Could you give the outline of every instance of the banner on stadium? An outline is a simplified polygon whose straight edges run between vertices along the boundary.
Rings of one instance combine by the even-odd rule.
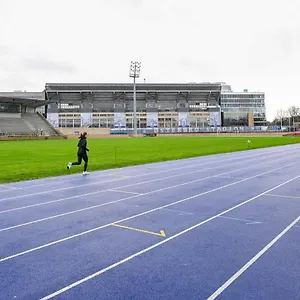
[[[217,111],[218,112],[210,112],[210,119],[209,117],[210,122],[210,126],[213,127],[220,127],[221,125],[221,112]]]
[[[158,114],[157,110],[156,112],[149,112],[148,110],[147,115],[147,127],[153,128],[157,128],[158,126]]]
[[[126,126],[126,113],[124,112],[114,112],[114,128],[125,128]]]
[[[187,111],[179,111],[178,114],[178,126],[181,127],[189,127],[190,125],[189,112]]]
[[[184,133],[221,133],[219,134],[226,133],[234,133],[238,135],[239,133],[252,132],[261,132],[266,130],[265,126],[237,126],[235,127],[194,127],[184,128],[180,127],[172,128],[138,128],[137,131],[139,134],[154,133],[163,134],[167,133],[171,134]],[[116,134],[124,133],[128,134],[133,132],[133,129],[128,128],[126,129],[115,129],[111,128],[111,133]],[[267,131],[274,132],[276,128],[276,131],[281,131],[280,127],[275,126],[267,127]]]
[[[92,113],[81,113],[81,126],[84,127],[92,125]]]
[[[59,126],[59,114],[57,113],[47,113],[47,119],[50,124],[55,128],[58,128]]]

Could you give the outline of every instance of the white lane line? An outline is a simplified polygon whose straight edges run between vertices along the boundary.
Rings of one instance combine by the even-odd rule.
[[[219,178],[230,179],[240,179],[240,178],[233,176],[218,176]]]
[[[188,158],[184,159],[176,160],[176,166],[180,166],[173,169],[171,169],[146,173],[134,176],[131,176],[132,178],[137,177],[163,173],[167,172],[171,172],[177,170],[210,164],[216,164],[221,163],[216,159],[226,156],[234,156],[234,158],[224,159],[221,162],[226,161],[237,160],[241,160],[244,158],[265,156],[266,155],[283,153],[287,154],[289,150],[299,149],[298,144],[291,147],[289,147],[293,145],[288,145],[284,146],[279,146],[266,148],[256,149],[252,150],[256,153],[250,155],[249,150],[243,151],[238,151],[227,153],[223,153],[205,156]],[[28,185],[21,187],[16,187],[17,191],[18,190],[30,189],[36,187],[56,184],[60,184],[70,182],[70,183],[83,180],[79,174],[74,174],[70,175],[63,175],[55,177],[44,178],[32,180],[38,182],[47,181],[39,184]],[[103,176],[107,176],[106,172],[117,171],[114,169],[108,169],[96,172],[101,172],[99,175],[91,176],[92,179],[97,179]],[[174,163],[174,160],[163,162],[156,162],[149,164],[140,166],[154,165],[154,168],[160,168],[165,166],[161,166],[162,163]],[[61,181],[62,177],[72,176],[72,179],[68,180],[62,180]],[[123,167],[122,170],[126,168],[135,168],[138,166],[131,166],[127,167]],[[9,192],[4,190],[0,190],[0,192]],[[191,165],[186,165],[186,162],[191,163]],[[195,164],[194,160],[195,161],[200,163]],[[182,167],[181,164],[185,164]],[[203,162],[204,158],[205,162]],[[120,178],[119,180],[124,178]]]
[[[174,213],[174,212],[180,215],[193,215],[194,213],[183,211],[182,210],[170,209],[164,208],[166,209],[162,209],[162,211],[169,211]],[[134,206],[137,207],[143,207],[148,209],[150,208],[146,206],[136,205]]]
[[[67,197],[49,201],[34,204],[20,207],[6,210],[2,211],[0,211],[0,214],[28,208],[44,205],[69,200],[75,198],[83,197],[100,193],[109,191],[111,189],[105,189],[103,190],[99,190],[94,192],[86,193],[74,196]],[[143,181],[127,185],[119,186],[120,187],[115,187],[115,189],[124,188],[140,185],[152,182],[168,179],[183,176],[197,173],[202,172],[205,170],[211,170],[220,168],[220,166],[216,166],[216,167],[198,170],[199,171],[195,171],[179,174],[173,175],[162,178],[157,178],[145,181]],[[0,202],[3,201],[10,200],[13,198],[6,198],[8,199],[4,199],[0,200]],[[231,166],[234,164],[228,164],[221,167]],[[239,170],[243,170],[244,168],[243,169],[239,169]],[[235,169],[233,172],[236,171]],[[204,177],[207,178],[209,177]]]
[[[8,192],[12,190],[16,190],[19,188],[12,186],[4,186],[3,188],[5,189],[0,191],[1,192]]]
[[[234,156],[234,158],[230,158],[222,161],[228,161],[257,156],[258,157],[266,154],[265,151],[268,154],[279,154],[282,152],[286,153],[287,151],[286,149],[282,150],[281,146],[280,149],[276,149],[273,151],[269,151],[270,148],[256,149],[254,155],[245,154],[245,151],[234,152],[228,153],[222,153],[208,156],[209,161],[203,162],[205,156],[198,157],[188,158],[180,160],[176,160],[176,165],[180,166],[172,169],[165,170],[146,173],[138,175],[131,177],[136,177],[145,176],[149,175],[162,173],[177,170],[210,164],[220,163],[216,158],[222,159],[222,156]],[[39,184],[28,185],[21,187],[16,187],[16,189],[20,190],[32,188],[40,186],[51,185],[56,184],[60,184],[68,182],[83,181],[80,175],[73,174],[71,175],[63,175],[56,177],[52,177],[32,180],[37,182],[41,181],[47,181]],[[115,171],[115,169],[109,169],[96,172],[101,172],[101,174],[90,177],[94,179],[109,175],[104,173]],[[62,180],[58,177],[64,177],[67,176],[74,176],[74,178],[67,180]],[[170,163],[175,161],[169,161],[165,162],[156,162],[152,164]],[[123,167],[122,170],[126,168],[134,168],[137,166]],[[186,161],[190,162],[191,160],[191,165],[186,165]],[[196,165],[193,160],[200,161]],[[153,166],[156,168],[162,168],[159,164],[158,166]],[[1,188],[0,192],[7,192],[7,190],[2,190]],[[292,150],[295,148],[291,148],[288,150]],[[260,150],[264,150],[262,154]],[[185,166],[181,166],[182,162]],[[146,165],[139,165],[142,166],[148,166]],[[6,187],[6,184],[3,185]]]
[[[28,222],[8,227],[0,229],[0,232],[6,231],[17,228],[26,226],[44,221],[64,216],[97,208],[104,206],[121,202],[130,199],[147,195],[159,192],[178,187],[209,179],[216,177],[218,175],[213,175],[208,177],[207,177],[187,182],[159,189],[144,193],[141,195],[136,195],[129,197],[123,198],[105,203],[100,204],[64,213]],[[233,185],[267,174],[283,168],[286,168],[290,165],[284,165],[286,166],[276,168],[244,179],[225,185],[222,187],[227,187]],[[232,171],[226,172],[224,174],[230,173],[251,168],[250,166]],[[211,190],[212,191],[219,190],[219,188]],[[205,193],[195,195],[198,196],[207,193],[203,192]],[[290,164],[295,166],[295,163]]]
[[[31,189],[36,187],[45,186],[57,184],[61,185],[63,183],[72,183],[76,181],[78,181],[82,182],[82,177],[80,173],[79,174],[78,172],[76,178],[71,179],[67,180],[53,179],[49,178],[45,178],[35,179],[38,181],[45,181],[45,182],[38,184],[31,185],[29,184],[25,186],[19,187],[15,187],[15,190],[20,190]],[[89,178],[94,179],[107,178],[108,175],[109,177],[109,174],[104,174],[102,173],[102,174],[94,176],[89,176]],[[66,174],[67,175],[61,175],[61,177],[65,177],[75,175],[77,174],[75,174],[70,175]],[[8,190],[1,190],[0,193],[3,192],[8,192]],[[110,170],[108,170],[104,170],[101,172],[108,171]],[[132,176],[127,176],[127,178],[130,178]],[[116,181],[120,179],[118,179],[113,180]],[[77,187],[78,185],[74,186]]]
[[[228,187],[236,184],[241,182],[237,182],[235,183],[227,184],[227,185],[205,192],[186,198],[179,200],[175,202],[158,207],[126,218],[116,221],[94,228],[87,231],[76,234],[65,238],[48,243],[28,250],[0,259],[0,262],[6,261],[10,259],[24,255],[56,244],[70,240],[74,238],[78,237],[94,232],[112,225],[136,218],[168,207],[172,206],[176,204],[185,202],[192,199],[217,191],[221,190]],[[300,175],[297,176],[266,191],[239,204],[202,222],[198,224],[203,224],[220,216],[253,200],[260,197],[265,194],[278,188],[300,177]],[[195,228],[200,225],[192,227]],[[246,180],[242,180],[242,182]]]
[[[117,192],[129,194],[139,195],[143,195],[143,193],[139,193],[135,192],[126,191],[114,189],[110,189],[107,191]]]
[[[11,197],[5,198],[0,199],[0,202],[11,200],[13,200],[23,198],[40,195],[51,194],[54,192],[61,191],[63,191],[77,188],[85,186],[98,185],[105,183],[113,182],[121,180],[125,180],[125,178],[117,178],[119,179],[115,179],[98,182],[88,183],[80,185],[69,187],[52,190],[48,190],[46,191],[33,193],[29,194],[25,194]]]
[[[92,183],[87,183],[70,187],[55,189],[48,191],[39,192],[12,197],[0,199],[0,202],[3,201],[21,198],[27,197],[44,194],[50,194],[57,191],[67,190],[85,186],[96,185],[100,183],[98,182],[94,182]],[[199,166],[203,167],[201,166],[212,164],[218,164],[221,162],[216,161],[212,161],[208,162],[202,162],[198,164],[193,164],[186,166],[182,166],[177,168],[171,169],[165,169],[161,171],[149,172],[150,173],[139,174],[135,176],[131,176],[131,178],[140,177],[151,175],[159,174],[168,172],[169,173],[174,171],[175,170],[181,170],[187,168],[193,168]],[[263,154],[259,153],[259,154],[255,153],[254,155],[246,155],[238,159],[236,158],[237,157],[228,159],[222,160],[222,162],[233,161],[237,162],[237,163],[241,162],[238,160],[242,160],[245,164],[248,161],[252,161],[263,155]],[[125,180],[127,178],[121,178],[121,177],[116,179],[104,181],[103,180],[100,184],[108,182],[112,182],[121,180]],[[285,152],[283,151],[272,151],[272,153],[276,156],[282,152]],[[253,159],[247,160],[246,160],[249,157]],[[49,183],[53,185],[53,182]],[[41,184],[41,185],[45,185],[46,183],[45,184]],[[96,178],[98,177],[94,177],[92,178]],[[246,158],[245,160],[243,158]],[[62,181],[59,182],[62,183]]]
[[[87,196],[108,191],[109,190],[105,189],[103,190],[99,190],[94,192],[82,194],[74,196],[43,202],[24,206],[6,210],[2,211],[0,211],[0,214],[12,212],[14,211],[26,209],[38,206],[51,204],[52,203],[60,202],[68,200],[72,200],[74,198],[84,197]],[[157,181],[173,178],[187,175],[205,171],[206,170],[210,170],[217,169],[221,167],[231,166],[235,164],[239,164],[241,162],[232,162],[234,163],[227,164],[220,166],[219,165],[215,167],[205,168],[195,171],[173,175],[162,178],[156,178],[151,180],[143,181],[127,185],[116,187],[113,189],[121,188],[125,188],[129,187]],[[17,199],[14,197],[10,197],[12,198],[0,199],[0,202],[10,200],[12,200]],[[224,174],[228,174],[233,172],[227,172],[225,173],[221,173],[217,175],[220,176]],[[247,161],[257,161],[256,157],[251,159]],[[232,171],[234,172],[239,170],[243,170],[244,168],[240,169],[239,169]],[[23,196],[18,196],[17,198],[21,198]],[[273,162],[271,162],[266,163],[269,164]],[[25,195],[27,196],[25,197],[29,196],[31,195]],[[252,165],[249,167],[248,168],[252,167]],[[111,180],[114,181],[116,180]]]
[[[130,199],[155,193],[163,191],[168,189],[177,188],[177,187],[202,181],[215,177],[217,175],[213,175],[208,177],[207,177],[196,180],[190,181],[184,183],[166,187],[161,189],[153,190],[149,192],[143,193],[143,195],[136,195],[129,197],[123,198],[116,200],[96,205],[64,213],[40,219],[8,227],[0,229],[0,232],[6,231],[17,228],[22,227],[52,219],[69,215],[97,208],[111,204],[113,204],[121,202]],[[252,167],[250,166],[247,167],[242,169],[247,169]],[[9,211],[18,210],[16,209],[10,209],[12,210],[7,210]],[[238,170],[233,170],[235,171],[228,171],[230,172],[228,173],[237,171]],[[259,175],[255,175],[257,176],[261,175],[260,173]],[[80,196],[75,196],[78,197]]]
[[[208,162],[199,162],[198,164],[194,164],[177,167],[172,169],[172,168],[167,170],[165,169],[160,171],[156,171],[147,173],[131,176],[126,177],[122,175],[119,175],[120,178],[112,180],[106,181],[104,182],[108,182],[117,181],[123,179],[139,177],[158,174],[175,171],[176,170],[180,170],[190,168],[194,168],[198,166],[202,166],[216,163],[214,161],[210,161]],[[59,184],[67,182],[71,182],[79,180],[82,181],[82,178],[79,179],[75,178],[76,179],[61,181],[62,180],[57,180],[57,182],[46,182],[41,184],[28,186],[17,188],[15,189],[22,189],[35,187],[40,186],[42,186],[55,183]],[[232,158],[221,161],[233,161],[238,160],[235,158]],[[258,157],[263,155],[261,154],[255,154],[250,156],[251,157]],[[103,176],[118,176],[118,174],[106,174]],[[93,179],[102,177],[103,174],[98,175],[100,176],[95,176],[91,178]],[[105,170],[101,172],[110,172],[113,170]],[[245,158],[250,157],[246,155],[240,158]],[[75,186],[76,187],[86,186],[87,184],[83,185]],[[54,191],[58,191],[61,189],[56,189],[58,190],[51,190]],[[8,192],[8,190],[4,191],[0,191],[1,192]],[[273,152],[277,154],[276,150]],[[69,188],[73,188],[75,187],[71,187]],[[43,180],[45,179],[40,179]]]
[[[173,209],[169,209],[165,208],[167,209],[162,209],[162,210],[178,213],[180,215],[193,215],[194,213],[184,211]]]
[[[110,189],[106,189],[102,190],[99,190],[94,192],[86,193],[74,196],[43,202],[25,206],[15,208],[2,211],[0,211],[0,214],[11,212],[15,211],[34,207],[53,203],[60,202],[73,199],[74,198],[85,197],[91,195],[108,191]],[[127,185],[116,187],[113,189],[125,188],[144,184],[163,180],[178,177],[197,173],[201,172],[201,173],[206,170],[211,170],[218,169],[221,167],[219,166],[215,166],[217,167],[204,168],[200,170],[168,176],[163,178],[157,178],[149,180],[139,182]],[[221,166],[222,167],[231,166],[235,164],[235,163],[231,163]],[[8,198],[0,200],[0,202],[9,200],[13,200],[13,198]],[[230,173],[246,169],[246,168],[242,168],[230,172]],[[221,173],[217,175],[228,174],[228,172],[227,172],[223,173]],[[256,161],[256,158],[252,159],[250,159]],[[252,166],[252,165],[248,167],[247,168],[251,168]],[[210,177],[204,177],[207,178],[212,178]],[[238,162],[237,162],[238,165],[240,163]],[[270,161],[269,163],[266,164],[270,164]]]
[[[258,253],[250,260],[238,271],[230,278],[207,299],[207,300],[211,300],[215,299],[227,288],[243,273],[254,263],[267,251],[285,234],[300,220],[300,216],[299,216],[288,226],[279,234],[268,244]]]
[[[293,196],[274,194],[268,194],[264,196],[275,197],[281,198],[296,199],[300,199],[300,196]]]
[[[260,224],[263,222],[257,221],[244,219],[231,217],[223,216],[219,217],[222,218],[223,218],[227,219],[240,221],[244,222],[248,222],[245,224],[249,225],[256,224]]]
[[[291,179],[268,190],[254,197],[224,211],[205,220],[176,234],[157,243],[134,254],[105,268],[98,271],[89,276],[86,277],[67,286],[47,296],[42,298],[41,300],[47,300],[57,296],[87,281],[108,271],[131,260],[136,257],[141,255],[180,236],[186,233],[199,227],[204,224],[209,222],[237,208],[242,206],[251,201],[258,198],[268,192],[278,188],[294,180],[300,176],[299,174],[298,176]],[[299,217],[284,231],[287,231],[298,221],[300,217]],[[206,300],[211,300],[215,298],[210,298]]]
[[[132,178],[132,176],[123,175],[115,174],[107,174],[107,176],[114,176],[124,178]],[[134,175],[133,177],[135,177]]]

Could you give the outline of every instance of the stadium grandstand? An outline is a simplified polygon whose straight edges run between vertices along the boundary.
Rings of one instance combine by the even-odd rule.
[[[45,92],[31,92],[29,93],[25,92],[18,91],[14,92],[0,92],[0,136],[45,136],[43,137],[52,136],[62,136],[61,132],[52,126],[47,120],[37,109],[37,108],[46,106],[45,96]]]
[[[91,134],[132,134],[134,121],[133,110],[133,84],[125,83],[46,83],[44,91],[32,93],[24,92],[0,93],[0,135],[44,135],[49,136],[76,135],[83,126]],[[264,93],[251,93],[247,91],[240,93],[233,93],[229,85],[222,83],[183,83],[175,84],[161,83],[157,84],[143,83],[136,84],[137,122],[138,133],[152,132],[163,133],[198,132],[213,132],[223,130],[229,131],[252,130],[257,127],[259,131],[266,124]]]
[[[46,101],[51,102],[47,108],[47,119],[55,126],[66,132],[66,128],[74,128],[83,126],[101,129],[107,132],[114,128],[123,129],[133,129],[133,84],[46,84],[45,91]],[[138,129],[153,128],[203,127],[210,126],[210,116],[216,126],[221,126],[220,96],[221,88],[221,84],[202,83],[204,84],[137,84],[136,89],[137,113],[137,125]]]

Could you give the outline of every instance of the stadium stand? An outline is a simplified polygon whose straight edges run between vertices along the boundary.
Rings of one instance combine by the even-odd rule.
[[[44,93],[8,92],[10,93],[0,93],[0,136],[24,136],[45,136],[49,137],[62,136],[61,132],[54,128],[41,113],[37,112],[36,108],[47,105],[46,104]]]
[[[55,136],[62,135],[57,130],[53,128],[45,118],[39,113],[34,113],[14,114],[14,116],[11,114],[0,113],[0,130],[1,136],[22,136],[26,135],[31,136],[40,136],[38,135],[47,136]]]
[[[45,88],[45,98],[49,103],[47,110],[47,118],[53,122],[62,132],[66,133],[70,127],[78,129],[82,127],[99,129],[108,128],[113,133],[116,128],[123,129],[118,133],[123,134],[123,130],[133,128],[133,85],[125,83],[114,84],[110,83],[46,83]],[[197,84],[191,83],[186,84],[168,83],[155,84],[147,83],[137,83],[136,89],[137,125],[139,129],[155,128],[199,127],[210,126],[210,117],[217,114],[218,124],[222,122],[220,106],[221,88],[221,83],[201,83]]]
[[[34,133],[37,133],[37,135],[43,135],[50,136],[54,136],[59,134],[40,113],[36,112],[38,113],[30,113],[22,114],[22,119],[33,129]]]
[[[15,135],[33,135],[33,131],[32,130],[24,120],[20,117],[15,116],[15,117],[10,116],[6,116],[0,115],[0,123],[1,135],[10,135],[8,136]]]

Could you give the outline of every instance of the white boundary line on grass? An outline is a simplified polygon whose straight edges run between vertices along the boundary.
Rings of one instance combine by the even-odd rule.
[[[204,224],[209,222],[235,209],[244,205],[249,202],[254,200],[269,192],[274,190],[300,177],[300,175],[297,176],[266,191],[239,204],[230,208],[203,221],[178,233],[155,244],[121,260],[86,277],[67,286],[47,296],[42,298],[41,300],[47,300],[57,296],[73,288],[106,272],[133,259],[134,258],[139,256],[145,253],[178,237],[190,231],[199,227]],[[295,221],[298,221],[300,217],[298,217],[290,226],[295,224]],[[287,228],[290,229],[290,227]],[[215,298],[210,298],[213,299]]]
[[[129,176],[132,178],[163,173],[187,168],[191,168],[197,166],[203,166],[209,164],[220,163],[217,161],[215,161],[216,157],[220,157],[230,155],[242,154],[248,151],[239,151],[235,152],[223,153],[213,155],[209,155],[208,158],[212,160],[205,162],[201,162],[196,164],[192,164],[187,166],[180,166],[172,169],[152,172],[141,174],[134,176]],[[41,186],[57,184],[65,183],[67,182],[82,181],[82,177],[73,179],[69,180],[61,180],[61,178],[55,177],[46,178],[36,179],[36,181],[43,180],[52,180],[54,181],[33,185],[27,185],[24,187],[15,187],[14,190],[21,190]],[[278,146],[280,149],[276,149],[271,151],[264,151],[268,153],[257,153],[256,151],[254,155],[248,153],[242,156],[230,158],[222,161],[240,160],[244,158],[264,156],[264,155],[285,153],[288,151],[285,149],[281,150],[282,146]],[[201,156],[197,157],[176,160],[172,160],[163,162],[154,162],[158,164],[177,161],[180,163],[187,160],[192,160],[203,159],[207,156]],[[119,171],[121,169],[106,169],[108,170],[96,171],[102,173],[91,177],[92,179],[96,179],[102,177],[103,173]],[[66,189],[70,189],[74,188],[74,186],[67,188],[54,190],[40,193],[31,194],[29,195],[43,194],[50,193],[54,191],[58,191]],[[101,182],[103,183],[127,179],[129,178],[120,178],[112,180]],[[97,183],[93,183],[75,186],[75,187],[79,187],[89,185],[97,184],[100,182],[95,182]],[[268,150],[271,148],[260,148],[255,150]],[[292,150],[298,147],[292,145],[295,147],[291,147],[287,150]],[[76,175],[76,174],[69,175],[68,174],[60,176],[60,177]],[[9,192],[9,190],[1,190],[0,192]],[[137,166],[131,166],[126,168],[133,168]],[[143,165],[138,166],[147,166],[148,164]],[[110,174],[106,174],[107,177]],[[10,184],[9,182],[7,186]],[[23,196],[26,197],[27,195]]]
[[[71,239],[91,233],[118,223],[139,217],[174,205],[180,203],[214,192],[240,183],[251,179],[274,171],[280,169],[287,167],[285,165],[284,167],[280,167],[245,179],[225,185],[196,195],[189,197],[158,207],[138,214],[119,220],[97,227],[68,237],[48,243],[19,253],[6,257],[0,259],[0,263],[19,256],[29,253],[63,242],[67,241]],[[270,189],[263,193],[258,196],[251,198],[252,200],[283,185],[284,184],[280,184],[275,187]],[[300,175],[293,179],[285,182],[287,183],[299,177]],[[242,203],[248,203],[251,200],[248,200]],[[217,217],[223,214],[223,213],[216,215]],[[238,205],[234,207],[238,207],[242,205]],[[231,211],[230,209],[225,212]]]
[[[289,225],[279,234],[269,243],[258,253],[250,260],[238,271],[230,278],[219,288],[210,296],[206,299],[209,300],[213,300],[215,299],[227,288],[243,273],[254,263],[266,252],[285,234],[300,220],[300,216],[299,216]]]

